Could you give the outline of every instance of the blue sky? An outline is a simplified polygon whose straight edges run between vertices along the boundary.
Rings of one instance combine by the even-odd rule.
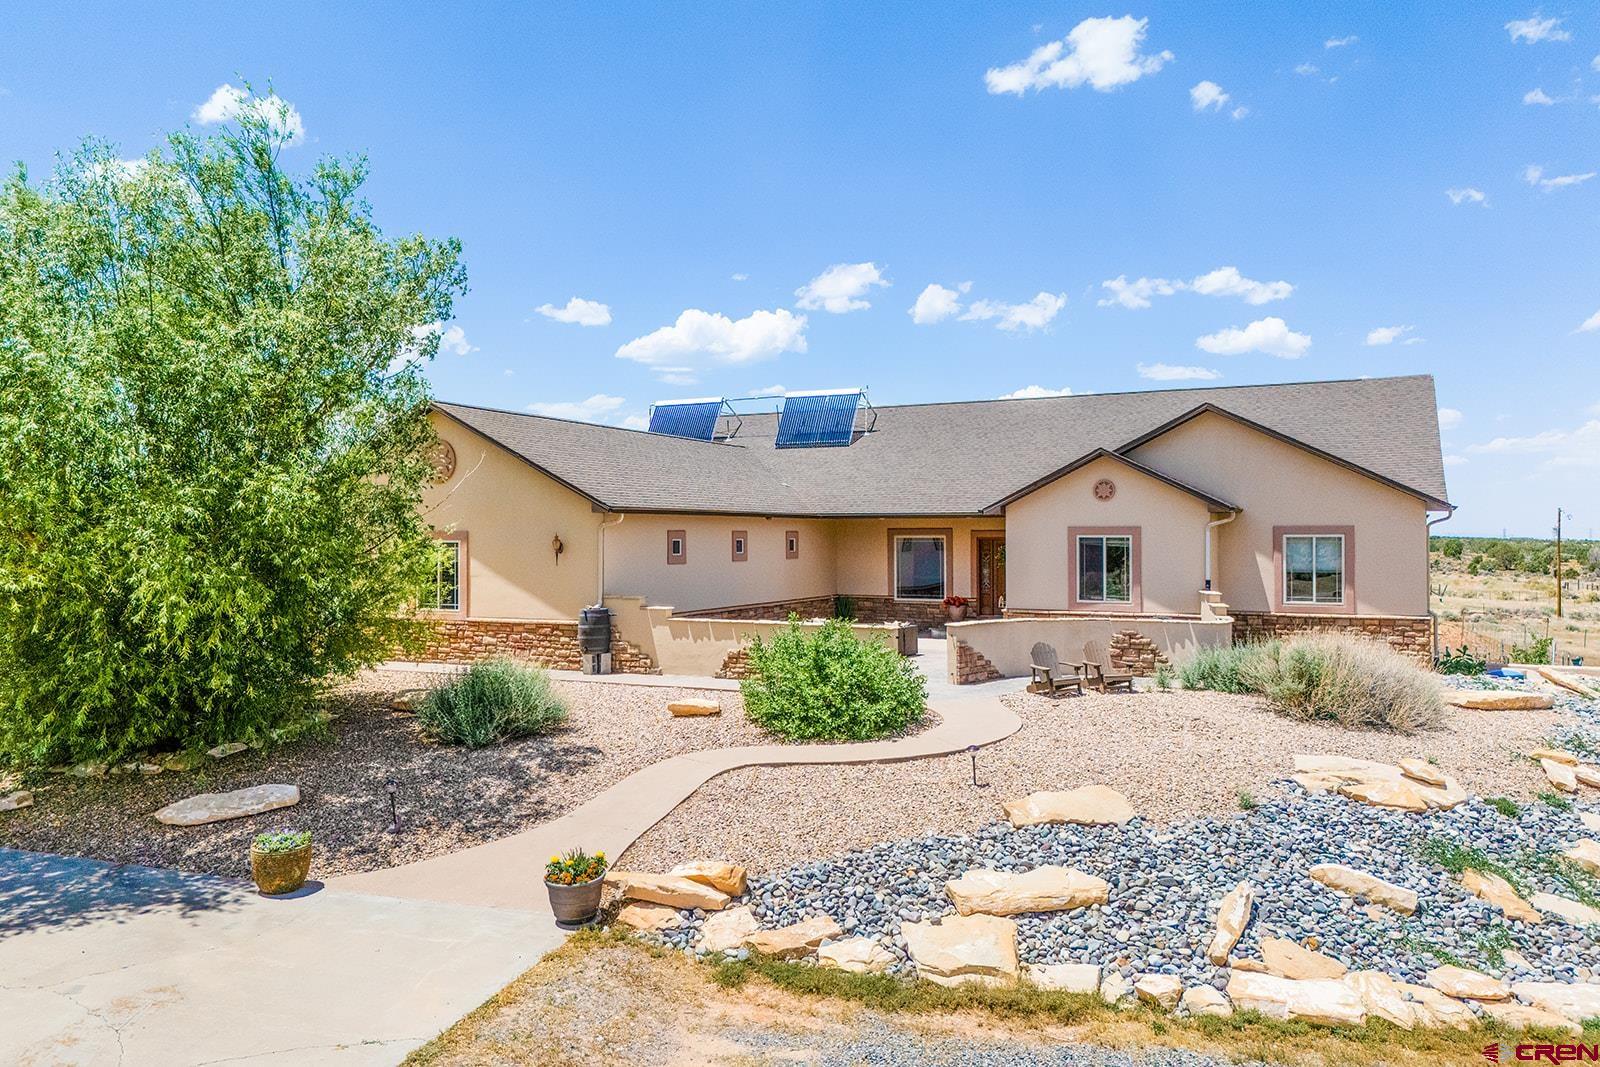
[[[430,376],[442,398],[634,425],[653,399],[863,385],[878,404],[999,396],[1027,389],[1098,391],[1432,372],[1438,382],[1451,496],[1462,509],[1440,532],[1544,534],[1564,505],[1579,536],[1600,523],[1600,14],[1593,7],[1472,4],[1403,12],[1381,3],[1270,11],[1188,4],[902,5],[419,6],[283,5],[31,6],[11,12],[0,40],[0,154],[39,169],[90,133],[139,156],[167,129],[228,113],[225,85],[271,85],[304,123],[291,167],[325,154],[366,153],[373,168],[368,194],[387,229],[459,236],[472,282]]]

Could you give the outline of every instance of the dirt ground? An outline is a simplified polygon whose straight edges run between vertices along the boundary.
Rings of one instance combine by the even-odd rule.
[[[1440,647],[1456,648],[1466,643],[1476,654],[1502,662],[1514,645],[1527,645],[1532,638],[1550,636],[1557,642],[1560,651],[1585,658],[1585,663],[1600,663],[1600,590],[1590,581],[1578,589],[1570,579],[1561,618],[1554,617],[1555,589],[1553,576],[1507,571],[1470,575],[1463,561],[1434,552],[1430,558],[1430,607],[1438,617]]]

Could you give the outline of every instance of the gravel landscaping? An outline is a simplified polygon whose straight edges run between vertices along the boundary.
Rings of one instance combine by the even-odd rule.
[[[266,752],[248,751],[205,764],[196,772],[94,779],[49,774],[35,783],[35,806],[0,815],[0,846],[242,877],[249,876],[248,846],[254,835],[264,830],[311,829],[316,837],[312,878],[388,867],[467,847],[520,831],[559,815],[634,771],[673,754],[772,740],[744,718],[738,693],[586,682],[556,682],[572,709],[567,724],[542,737],[473,749],[432,744],[422,737],[414,717],[392,711],[388,705],[399,693],[440,685],[445,676],[374,670],[335,691],[327,705],[335,714],[331,740],[291,743]],[[299,784],[301,803],[259,815],[195,827],[164,826],[150,814],[173,801],[202,792],[223,792],[266,783]],[[712,697],[724,705],[720,716],[672,719],[664,709],[679,696]],[[391,836],[385,782],[395,781],[402,832]]]
[[[629,848],[617,865],[629,869],[664,870],[686,855],[716,855],[764,872],[890,839],[929,833],[971,832],[999,818],[1001,801],[1039,790],[1065,789],[1097,781],[1123,791],[1146,820],[1154,823],[1239,812],[1241,791],[1264,803],[1280,794],[1294,753],[1328,752],[1389,762],[1413,755],[1433,759],[1472,793],[1527,798],[1548,787],[1535,765],[1509,758],[1539,745],[1563,721],[1559,712],[1476,712],[1450,708],[1442,728],[1406,736],[1292,721],[1270,711],[1260,698],[1206,692],[1150,691],[1126,695],[1091,695],[1054,700],[1021,692],[1000,698],[1024,720],[1020,732],[977,753],[978,779],[987,788],[973,788],[970,758],[960,755],[894,764],[752,768],[731,772],[709,782]]]

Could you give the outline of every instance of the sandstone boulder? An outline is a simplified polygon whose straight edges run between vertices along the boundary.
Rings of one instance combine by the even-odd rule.
[[[1366,970],[1350,972],[1341,980],[1359,995],[1368,1017],[1381,1018],[1403,1029],[1412,1030],[1417,1024],[1417,1012],[1407,997],[1400,983],[1388,975],[1378,971]]]
[[[249,748],[248,744],[241,742],[232,742],[219,745],[208,750],[206,754],[214,759],[223,759],[245,751]]]
[[[1600,767],[1587,764],[1579,764],[1573,768],[1573,774],[1579,784],[1591,788],[1600,788]]]
[[[1099,995],[1104,1002],[1114,1006],[1121,1003],[1134,995],[1133,987],[1120,972],[1113,971],[1104,978],[1100,984]]]
[[[1445,994],[1456,998],[1483,1001],[1497,1001],[1510,999],[1512,992],[1510,986],[1503,981],[1478,971],[1447,964],[1432,969],[1424,976],[1427,984]]]
[[[1560,1015],[1574,1022],[1581,1023],[1587,1019],[1600,1016],[1600,985],[1584,983],[1572,984],[1549,982],[1518,982],[1513,985],[1512,990],[1518,998],[1534,1006]]]
[[[695,880],[682,876],[623,871],[610,871],[606,879],[620,890],[624,899],[648,902],[681,909],[701,909],[709,911],[720,911],[731,901],[729,895]]]
[[[636,930],[646,932],[654,932],[674,927],[680,924],[681,918],[678,909],[658,904],[639,902],[627,902],[619,910],[615,920],[617,924]]]
[[[1410,780],[1373,778],[1342,784],[1336,791],[1342,795],[1365,804],[1410,812],[1424,812],[1430,808],[1421,784]]]
[[[1485,1015],[1507,1026],[1518,1029],[1537,1028],[1563,1031],[1575,1037],[1583,1033],[1583,1025],[1560,1014],[1540,1007],[1521,1004],[1511,1001],[1482,1002],[1481,1007]]]
[[[1108,882],[1076,869],[1057,866],[1044,866],[1025,872],[1017,873],[986,869],[970,869],[958,879],[946,881],[946,892],[962,916],[979,913],[1003,916],[1034,912],[1065,911],[1108,902]]]
[[[1424,759],[1412,757],[1399,760],[1398,765],[1404,776],[1430,786],[1443,787],[1447,785],[1447,778],[1438,768]]]
[[[1554,762],[1572,766],[1576,766],[1579,762],[1578,756],[1564,749],[1546,748],[1539,748],[1527,753],[1532,760],[1541,760],[1548,759]]]
[[[426,700],[430,691],[426,689],[413,689],[402,692],[392,700],[389,706],[391,710],[405,714],[415,714]]]
[[[1508,690],[1447,690],[1442,695],[1446,703],[1463,709],[1500,711],[1513,710],[1542,710],[1554,707],[1554,699],[1550,694]]]
[[[1040,791],[1020,800],[1004,802],[1003,809],[1014,827],[1020,827],[1051,823],[1062,823],[1084,825],[1124,824],[1136,815],[1124,794],[1104,785],[1089,785],[1066,791]]]
[[[744,867],[720,860],[694,860],[674,866],[668,873],[673,876],[684,877],[711,887],[732,897],[742,896],[747,888],[747,873]]]
[[[1248,973],[1258,973],[1263,974],[1268,973],[1265,965],[1262,961],[1250,958],[1240,957],[1230,957],[1227,962],[1227,966],[1232,970]]]
[[[1270,1018],[1330,1025],[1361,1025],[1366,1020],[1366,1011],[1361,997],[1356,990],[1337,979],[1294,980],[1272,975],[1234,971],[1230,976],[1226,991],[1236,1010],[1255,1010]]]
[[[1572,674],[1559,671],[1549,667],[1538,666],[1534,668],[1541,677],[1552,684],[1568,690],[1586,699],[1600,699],[1600,690],[1590,685],[1584,680]]]
[[[1600,925],[1600,909],[1558,895],[1545,892],[1538,892],[1530,895],[1529,902],[1542,913],[1558,917],[1571,924],[1581,926]]]
[[[1293,941],[1278,937],[1261,938],[1261,948],[1263,960],[1269,973],[1278,976],[1295,980],[1314,979],[1336,979],[1345,975],[1348,969],[1344,964],[1325,955],[1305,948]]]
[[[1311,878],[1321,884],[1342,894],[1371,901],[1406,915],[1415,914],[1419,901],[1415,891],[1394,885],[1365,872],[1339,864],[1325,863],[1313,866],[1309,872]]]
[[[697,717],[719,715],[722,710],[718,701],[704,698],[684,698],[668,703],[668,710],[673,717]]]
[[[919,975],[938,984],[956,985],[972,982],[993,985],[1009,984],[1018,980],[1020,973],[1016,947],[1017,926],[1010,918],[982,914],[966,916],[947,916],[940,922],[903,923],[900,930]]]
[[[17,810],[31,806],[34,802],[33,793],[29,790],[18,790],[0,797],[0,812]]]
[[[1170,1011],[1176,1008],[1183,993],[1183,984],[1177,976],[1161,974],[1142,974],[1134,982],[1134,990],[1140,1000]]]
[[[1196,985],[1185,990],[1179,1002],[1180,1011],[1190,1016],[1209,1016],[1228,1017],[1233,1013],[1232,1006],[1223,993],[1209,985]]]
[[[1581,824],[1587,829],[1591,831],[1600,832],[1600,813],[1588,812],[1580,812],[1579,817]]]
[[[1416,1020],[1416,1026],[1425,1029],[1448,1029],[1467,1030],[1477,1024],[1476,1016],[1467,1004],[1426,986],[1398,982],[1398,986],[1409,998]]]
[[[1536,924],[1544,921],[1541,913],[1522,898],[1506,880],[1499,875],[1468,868],[1462,872],[1462,886],[1469,892],[1502,911],[1509,918]]]
[[[298,786],[283,784],[268,784],[218,794],[204,793],[172,803],[156,812],[155,817],[161,822],[169,825],[192,826],[244,817],[297,804],[301,798]]]
[[[1566,849],[1562,854],[1582,868],[1592,874],[1600,875],[1600,842],[1587,839],[1583,839]]]
[[[1255,892],[1253,884],[1248,881],[1241,881],[1225,895],[1219,907],[1215,932],[1207,951],[1207,958],[1214,965],[1221,966],[1227,962],[1229,954],[1240,938],[1249,921]]]
[[[1538,761],[1548,781],[1558,790],[1564,792],[1576,792],[1578,787],[1577,779],[1574,767],[1566,764],[1557,762],[1546,758]]]
[[[895,961],[895,957],[882,945],[874,939],[866,937],[856,937],[824,944],[816,950],[819,966],[836,968],[851,973],[880,973],[888,969]]]
[[[1090,994],[1099,991],[1102,967],[1096,964],[1028,964],[1023,969],[1024,977],[1032,984],[1041,989]]]
[[[743,943],[752,950],[776,958],[796,958],[805,956],[818,948],[823,941],[841,937],[843,931],[831,917],[825,915],[812,917],[792,925],[769,930],[759,930],[747,936]]]
[[[1309,792],[1335,792],[1363,803],[1414,812],[1432,809],[1447,810],[1464,802],[1469,796],[1452,777],[1431,771],[1442,783],[1435,785],[1405,774],[1400,766],[1344,756],[1296,754],[1294,758],[1294,780]]]
[[[746,938],[757,930],[758,926],[753,910],[748,906],[737,906],[715,913],[707,917],[701,927],[698,946],[710,952],[723,952],[743,946]]]

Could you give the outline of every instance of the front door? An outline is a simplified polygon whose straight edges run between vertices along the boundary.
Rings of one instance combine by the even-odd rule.
[[[1005,542],[1003,534],[978,534],[977,539],[977,595],[976,615],[981,616],[996,616],[1001,614],[1005,601]]]

